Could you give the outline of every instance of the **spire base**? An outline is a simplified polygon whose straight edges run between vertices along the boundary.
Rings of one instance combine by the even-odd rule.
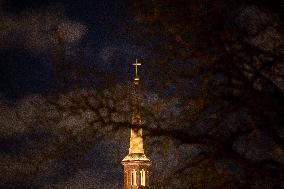
[[[136,161],[143,162],[151,164],[151,160],[147,157],[146,156],[144,153],[132,153],[128,154],[122,161],[122,165],[125,162],[134,162]]]

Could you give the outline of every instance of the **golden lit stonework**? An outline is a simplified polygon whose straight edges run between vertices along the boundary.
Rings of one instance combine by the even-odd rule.
[[[144,153],[143,141],[141,124],[140,105],[139,89],[140,85],[140,79],[138,75],[138,66],[142,66],[140,62],[139,64],[137,58],[136,61],[133,65],[135,66],[135,75],[133,79],[133,84],[132,107],[132,115],[130,144],[129,153],[122,161],[122,165],[124,166],[124,189],[132,189],[149,188],[149,169],[151,162]]]

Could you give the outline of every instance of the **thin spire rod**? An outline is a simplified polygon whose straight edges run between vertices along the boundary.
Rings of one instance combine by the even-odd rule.
[[[139,95],[140,89],[139,91],[140,85],[140,79],[138,75],[138,66],[139,66],[143,65],[137,61],[139,60],[137,58],[134,64],[133,62],[133,66],[135,66],[135,74],[134,81],[132,101],[132,106],[133,110],[132,115],[132,124],[135,125],[139,125],[141,124],[140,107],[140,99]]]

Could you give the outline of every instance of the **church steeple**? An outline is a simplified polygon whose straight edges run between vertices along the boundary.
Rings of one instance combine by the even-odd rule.
[[[144,153],[143,141],[141,124],[140,103],[140,79],[138,75],[138,66],[142,66],[141,65],[136,58],[136,62],[132,65],[135,66],[135,75],[133,79],[132,109],[131,130],[130,144],[129,153],[122,161],[122,165],[124,166],[124,189],[132,189],[149,188],[149,169],[151,162]]]
[[[136,62],[132,65],[135,66],[135,75],[133,79],[133,85],[132,104],[132,120],[131,125],[132,123],[131,133],[130,144],[129,153],[142,153],[144,154],[143,142],[142,133],[141,123],[140,106],[140,79],[138,75],[138,66],[141,66],[141,63],[138,63],[138,61],[136,58]]]

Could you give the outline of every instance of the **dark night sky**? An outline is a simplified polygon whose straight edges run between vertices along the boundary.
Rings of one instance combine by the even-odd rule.
[[[99,67],[104,74],[118,74],[113,69],[120,70],[121,79],[130,78],[123,74],[128,72],[131,68],[131,62],[136,56],[141,57],[143,53],[136,50],[129,44],[130,40],[130,36],[114,36],[101,21],[103,17],[107,17],[109,25],[115,22],[118,17],[122,15],[125,9],[125,5],[120,2],[115,0],[99,1],[94,1],[84,0],[78,1],[62,0],[58,1],[48,0],[39,1],[27,0],[20,1],[16,0],[2,2],[2,8],[6,14],[22,16],[28,12],[34,12],[59,8],[67,19],[77,22],[83,25],[87,28],[86,32],[76,44],[76,48],[82,48],[86,49],[87,63],[91,67],[95,64]],[[52,72],[50,64],[50,58],[48,53],[44,50],[40,55],[32,52],[27,48],[21,44],[21,40],[17,39],[7,47],[0,48],[1,63],[0,61],[0,90],[3,96],[9,99],[18,99],[23,97],[28,94],[36,94],[48,90],[53,86]],[[119,65],[114,66],[110,64],[109,59],[114,53],[123,54],[126,61]]]

